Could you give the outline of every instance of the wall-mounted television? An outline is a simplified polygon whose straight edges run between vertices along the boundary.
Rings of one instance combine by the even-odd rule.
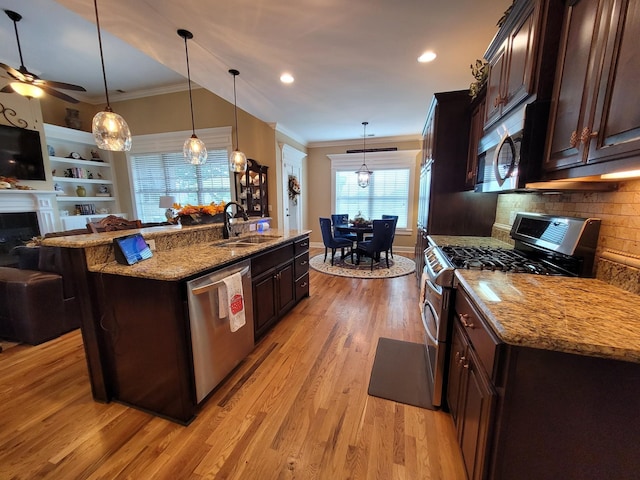
[[[10,177],[14,177],[19,180],[41,180],[46,180],[40,136],[38,131],[4,125],[0,125],[0,176]]]

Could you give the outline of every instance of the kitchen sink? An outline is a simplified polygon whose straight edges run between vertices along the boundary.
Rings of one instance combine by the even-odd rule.
[[[215,246],[227,247],[232,248],[238,248],[254,246],[258,244],[266,243],[282,237],[276,236],[252,235],[254,236],[241,237],[234,239],[229,240],[216,244],[212,244]]]

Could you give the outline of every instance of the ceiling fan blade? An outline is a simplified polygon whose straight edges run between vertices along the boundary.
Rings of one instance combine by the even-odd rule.
[[[67,83],[48,80],[43,80],[47,86],[54,88],[58,88],[60,89],[78,91],[86,92],[85,88],[81,86]]]
[[[47,85],[39,85],[40,89],[41,88],[47,93],[58,98],[71,103],[79,103],[79,100],[76,99],[64,93],[58,91],[52,88]]]
[[[0,68],[4,69],[11,76],[15,79],[21,81],[25,82],[25,78],[23,74],[19,71],[3,63],[0,63]]]
[[[1,89],[0,88],[0,93],[15,93],[11,86],[10,85],[6,85],[6,86]]]

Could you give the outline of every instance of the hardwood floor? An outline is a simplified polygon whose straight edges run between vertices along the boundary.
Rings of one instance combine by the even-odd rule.
[[[378,337],[383,336],[410,341],[421,341],[422,336],[417,301],[418,290],[414,275],[384,280],[361,280],[330,276],[310,271],[311,297],[303,301],[257,345],[252,354],[206,403],[195,420],[187,428],[118,403],[100,404],[92,400],[80,332],[76,331],[36,347],[19,345],[0,354],[0,479],[54,478],[59,479],[205,479],[404,479],[465,479],[464,469],[449,414],[421,409],[366,395]]]

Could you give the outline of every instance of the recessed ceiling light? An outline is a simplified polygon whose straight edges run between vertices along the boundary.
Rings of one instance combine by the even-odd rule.
[[[294,82],[295,79],[294,78],[290,73],[283,73],[280,77],[281,82],[286,84],[290,84]]]
[[[432,51],[426,51],[419,57],[418,58],[418,62],[423,63],[427,63],[433,61],[436,57],[437,55]]]

